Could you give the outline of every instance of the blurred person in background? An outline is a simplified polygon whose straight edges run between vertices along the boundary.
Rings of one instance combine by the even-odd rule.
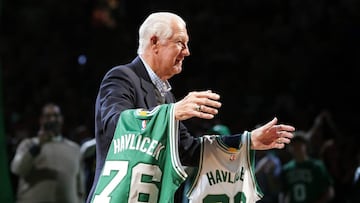
[[[84,191],[83,180],[81,180],[80,153],[80,147],[77,143],[66,138],[62,135],[63,117],[60,107],[57,104],[49,103],[43,106],[40,118],[40,127],[36,136],[30,138],[26,138],[21,141],[18,146],[14,157],[11,162],[11,171],[19,177],[16,200],[17,203],[82,203],[84,200]]]
[[[313,158],[308,154],[308,142],[309,138],[304,131],[296,131],[292,140],[288,147],[289,151],[293,158],[288,162],[284,164],[281,173],[281,192],[279,195],[279,203],[322,203],[331,202],[334,197],[333,179],[328,172],[322,160]]]
[[[266,151],[261,151],[262,155],[260,159],[256,162],[255,169],[255,175],[262,192],[263,192],[263,198],[257,202],[262,203],[273,203],[278,201],[278,195],[280,191],[280,175],[282,168],[282,164],[276,150],[270,150]]]

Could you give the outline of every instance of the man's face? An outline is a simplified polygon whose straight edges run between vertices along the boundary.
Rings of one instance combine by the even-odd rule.
[[[302,141],[301,141],[297,140],[299,141],[295,141],[291,143],[290,144],[290,151],[296,159],[297,156],[298,157],[303,157],[307,155],[306,147],[306,143]]]
[[[182,71],[182,64],[185,57],[190,55],[190,53],[187,44],[189,39],[186,28],[182,24],[178,23],[174,23],[172,27],[173,29],[173,36],[168,39],[161,41],[159,47],[157,55],[156,54],[157,60],[156,59],[158,68],[157,73],[161,79],[166,80],[179,73]]]
[[[60,133],[63,121],[63,117],[62,117],[60,109],[56,106],[55,106],[49,105],[51,106],[46,106],[43,110],[41,118],[41,123],[43,126],[44,130],[52,131],[56,133]]]

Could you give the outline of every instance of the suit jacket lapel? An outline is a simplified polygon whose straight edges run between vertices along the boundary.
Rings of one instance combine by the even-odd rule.
[[[157,105],[156,95],[155,92],[154,88],[155,88],[147,72],[145,67],[140,58],[141,57],[137,57],[132,61],[131,66],[131,68],[136,74],[140,79],[141,87],[143,92],[144,97],[143,99],[145,103],[147,108],[153,107]]]

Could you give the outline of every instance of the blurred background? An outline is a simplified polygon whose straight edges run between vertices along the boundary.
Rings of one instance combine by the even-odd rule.
[[[91,138],[94,125],[94,104],[97,91],[104,73],[113,66],[129,62],[136,56],[138,28],[144,19],[153,11],[171,11],[180,15],[186,21],[190,38],[189,47],[192,54],[184,61],[183,72],[170,80],[175,95],[179,100],[190,91],[211,89],[221,95],[223,104],[218,115],[214,121],[188,120],[191,131],[205,129],[217,122],[225,124],[234,132],[253,129],[257,125],[268,121],[276,115],[280,122],[294,125],[298,129],[307,130],[311,128],[317,115],[324,110],[330,112],[334,121],[344,140],[357,140],[358,135],[359,95],[358,85],[359,81],[360,49],[360,1],[352,0],[270,0],[266,1],[252,0],[212,0],[184,1],[146,0],[141,1],[127,0],[64,0],[60,1],[48,0],[0,0],[0,64],[2,96],[3,133],[9,160],[19,140],[24,137],[33,136],[38,128],[38,119],[41,106],[48,101],[57,102],[62,108],[65,119],[65,134],[80,143],[83,138],[75,135],[80,126],[88,130],[86,136]],[[355,155],[355,150],[346,155]]]

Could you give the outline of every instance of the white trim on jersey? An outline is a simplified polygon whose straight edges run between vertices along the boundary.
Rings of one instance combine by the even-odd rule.
[[[172,137],[173,136],[169,136],[171,141],[170,142],[170,148],[171,152],[173,155],[171,158],[172,164],[174,168],[180,177],[181,177],[185,180],[187,177],[188,176],[185,170],[180,161],[178,150],[178,143],[177,145],[179,138],[178,140],[179,134],[179,121],[175,120],[175,114],[174,116],[175,109],[175,105],[171,105],[170,112],[170,119],[171,117],[169,124],[170,125],[169,130],[169,135],[175,135]]]

